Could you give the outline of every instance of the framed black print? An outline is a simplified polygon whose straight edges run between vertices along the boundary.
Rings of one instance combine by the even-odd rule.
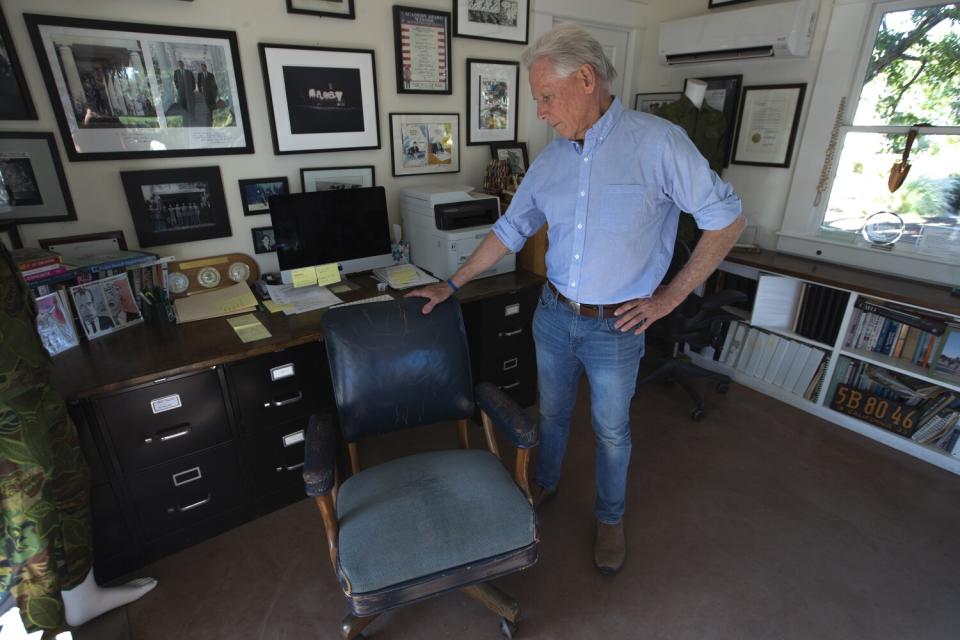
[[[77,219],[73,201],[53,134],[48,132],[0,132],[0,222],[12,221],[18,224],[65,221]]]
[[[336,151],[380,148],[374,52],[369,50],[326,48],[260,43],[259,47],[275,154]]]
[[[375,186],[375,169],[373,165],[363,166],[311,168],[304,168],[300,170],[302,191],[306,192],[365,188]]]
[[[251,228],[252,239],[254,250],[256,254],[267,253],[276,251],[275,244],[275,236],[273,226]]]
[[[805,83],[792,84],[753,86],[744,87],[743,96],[738,119],[733,158],[735,164],[789,168],[806,87]]]
[[[245,216],[265,214],[269,214],[269,198],[274,195],[283,195],[289,193],[288,179],[284,177],[246,179],[238,180],[243,210]]]
[[[705,103],[723,114],[725,123],[726,138],[722,167],[727,168],[730,162],[730,153],[732,148],[742,81],[743,75],[730,75],[726,76],[704,77],[689,78],[684,80],[684,93],[686,92],[688,79],[699,79],[706,83],[707,87],[704,96]]]
[[[529,0],[453,0],[453,19],[455,27],[454,36],[526,44],[529,36]]]
[[[1,8],[0,9],[0,120],[36,120],[37,116],[9,29]]]
[[[516,140],[517,130],[517,106],[519,63],[499,60],[467,59],[467,145],[475,145]]]
[[[312,15],[320,17],[329,17],[345,19],[355,19],[354,0],[287,0],[286,3],[288,13]]]
[[[208,166],[157,170],[129,171],[120,172],[140,246],[145,247],[182,243],[214,238],[232,236],[219,167]]]
[[[450,33],[451,13],[394,5],[393,10],[397,88],[397,93],[432,94],[452,94]]]
[[[69,159],[73,161],[253,153],[253,145],[235,31],[229,31],[94,20],[31,14],[24,15]]]

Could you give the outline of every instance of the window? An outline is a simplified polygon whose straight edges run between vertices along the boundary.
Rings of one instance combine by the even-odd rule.
[[[856,0],[835,4],[813,99],[806,127],[810,141],[800,153],[778,248],[805,253],[814,245],[830,259],[956,285],[960,282],[960,75],[954,71],[960,66],[960,4],[914,0],[891,2]],[[904,222],[904,234],[892,250],[882,251],[864,239],[861,232],[868,217],[879,212],[895,212]],[[909,171],[893,193],[888,185],[893,167],[902,161],[911,130],[916,134],[908,155]],[[850,35],[862,32],[862,41]]]

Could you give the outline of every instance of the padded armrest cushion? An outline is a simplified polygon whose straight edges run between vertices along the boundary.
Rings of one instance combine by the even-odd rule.
[[[481,410],[486,413],[501,432],[508,437],[514,446],[521,449],[535,447],[538,443],[538,430],[536,422],[524,413],[520,406],[511,398],[501,390],[491,383],[484,382],[477,385],[475,389],[475,396]]]
[[[305,440],[303,475],[307,496],[315,497],[328,494],[334,488],[335,476],[335,460],[336,434],[331,413],[324,412],[311,415],[309,419]]]
[[[701,308],[708,310],[717,309],[723,306],[729,305],[747,300],[748,296],[744,293],[740,291],[730,290],[723,290],[703,297],[700,303]]]

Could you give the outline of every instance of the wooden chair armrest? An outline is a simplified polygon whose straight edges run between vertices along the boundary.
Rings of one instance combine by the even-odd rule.
[[[481,410],[481,416],[488,449],[499,458],[500,456],[493,433],[494,426],[507,437],[518,450],[515,467],[515,481],[527,497],[531,498],[529,486],[529,464],[531,448],[538,444],[538,427],[535,421],[525,414],[519,405],[500,389],[489,383],[480,383],[476,388],[476,398]]]
[[[303,476],[307,495],[314,497],[328,494],[335,488],[336,448],[336,434],[332,414],[325,412],[312,415],[309,419],[305,437]]]

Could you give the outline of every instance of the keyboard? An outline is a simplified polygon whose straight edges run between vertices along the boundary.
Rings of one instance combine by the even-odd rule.
[[[330,307],[331,309],[348,306],[370,303],[389,301],[394,300],[394,297],[388,294],[385,294],[337,304]]]

